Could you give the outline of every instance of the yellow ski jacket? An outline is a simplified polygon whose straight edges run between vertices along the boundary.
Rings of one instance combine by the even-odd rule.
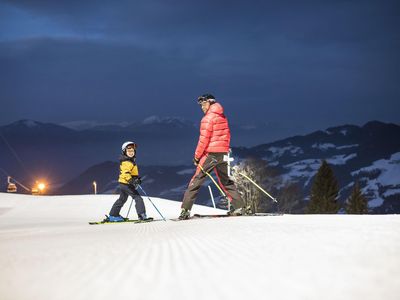
[[[133,161],[129,160],[122,160],[120,164],[120,173],[118,182],[121,183],[125,184],[129,184],[129,182],[132,178],[133,177],[139,176],[138,168],[136,164]]]

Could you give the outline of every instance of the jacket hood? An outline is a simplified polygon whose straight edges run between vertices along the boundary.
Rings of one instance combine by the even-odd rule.
[[[208,113],[215,113],[221,115],[225,114],[224,113],[224,110],[221,104],[217,103],[213,103],[215,104],[212,104],[207,112]]]

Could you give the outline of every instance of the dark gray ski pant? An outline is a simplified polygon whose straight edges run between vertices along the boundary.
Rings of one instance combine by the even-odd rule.
[[[227,162],[222,158],[228,153],[209,153],[201,159],[199,163],[205,171],[209,172],[214,171],[218,179],[219,186],[221,187],[234,208],[240,208],[244,206],[244,202],[241,197],[236,188],[233,181],[229,178],[228,173],[228,168]],[[196,172],[192,178],[186,191],[184,195],[181,207],[186,209],[191,210],[201,186],[204,182],[207,176],[198,165]]]
[[[130,195],[135,201],[135,207],[138,215],[145,213],[145,206],[142,198],[134,187],[130,185],[120,183],[119,185],[120,189],[120,195],[119,199],[115,202],[111,209],[110,214],[112,216],[119,216],[120,212],[121,209],[127,200]]]

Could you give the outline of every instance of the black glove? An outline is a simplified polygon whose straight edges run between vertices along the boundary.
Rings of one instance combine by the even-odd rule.
[[[193,161],[194,165],[197,166],[199,164],[200,160],[201,159],[194,158]]]
[[[129,185],[131,185],[135,187],[136,188],[139,184],[140,186],[142,182],[140,177],[132,177],[129,181]]]

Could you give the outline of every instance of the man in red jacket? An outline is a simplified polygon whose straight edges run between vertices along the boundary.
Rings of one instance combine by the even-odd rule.
[[[215,97],[210,94],[206,94],[198,97],[198,102],[205,115],[201,120],[200,135],[193,162],[197,167],[196,171],[190,182],[183,199],[181,213],[178,219],[188,219],[190,216],[190,211],[193,205],[199,190],[205,180],[207,175],[201,170],[200,165],[204,171],[209,172],[213,170],[216,174],[221,187],[224,191],[235,210],[235,214],[240,214],[244,213],[244,203],[233,182],[228,176],[227,163],[223,158],[228,154],[230,147],[230,131],[227,119],[224,114],[223,108],[220,104],[216,102]]]

